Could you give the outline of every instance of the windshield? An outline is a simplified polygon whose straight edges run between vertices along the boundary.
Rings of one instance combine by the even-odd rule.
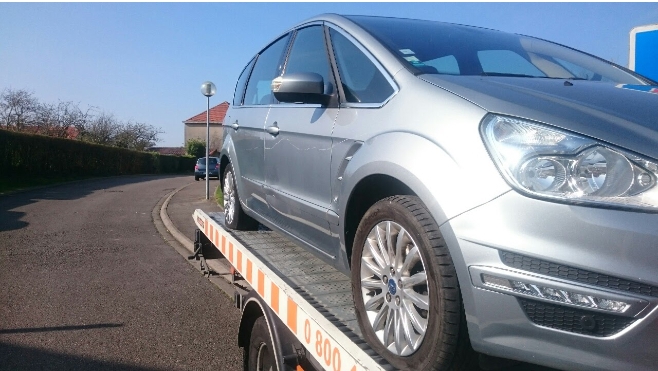
[[[409,69],[418,74],[426,73],[433,74],[527,77],[540,78],[579,79],[609,82],[619,84],[647,84],[642,78],[626,71],[620,67],[590,55],[557,44],[534,38],[474,27],[428,21],[405,19],[359,16],[349,16],[348,18],[358,24],[373,35],[393,53],[406,62]]]

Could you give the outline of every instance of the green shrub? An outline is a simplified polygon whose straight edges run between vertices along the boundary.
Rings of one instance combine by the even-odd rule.
[[[187,157],[162,155],[94,144],[80,141],[0,130],[0,175],[24,175],[37,174],[41,176],[103,176],[137,174],[149,174],[190,172],[194,169],[195,158]]]
[[[196,158],[205,157],[206,151],[205,142],[198,139],[189,139],[185,145],[187,155]]]

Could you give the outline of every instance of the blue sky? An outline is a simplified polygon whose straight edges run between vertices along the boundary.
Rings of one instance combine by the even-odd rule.
[[[356,3],[297,3],[225,3],[0,3],[0,91],[6,88],[30,90],[41,102],[74,101],[84,108],[92,106],[113,114],[122,121],[143,122],[162,129],[160,146],[183,146],[183,121],[206,110],[206,99],[200,92],[200,85],[208,79],[217,85],[217,94],[210,99],[211,106],[232,99],[235,82],[241,70],[255,52],[276,36],[297,23],[320,13],[381,15],[435,20],[479,26],[539,37],[571,46],[626,66],[628,66],[629,31],[636,26],[658,23],[658,3],[406,3],[378,2]]]

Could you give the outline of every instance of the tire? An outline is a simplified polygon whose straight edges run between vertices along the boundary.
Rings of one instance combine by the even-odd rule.
[[[197,176],[195,176],[195,181],[199,181],[199,177]]]
[[[272,371],[277,370],[276,362],[274,353],[274,349],[265,318],[263,315],[257,319],[252,328],[247,358],[247,371]]]
[[[251,217],[245,214],[240,202],[235,179],[235,173],[231,163],[229,163],[226,168],[224,175],[223,197],[224,203],[225,225],[230,228],[236,230],[255,230],[258,226],[258,222]]]
[[[436,223],[420,199],[412,196],[393,196],[378,201],[366,212],[359,225],[356,233],[351,262],[352,290],[358,322],[366,341],[395,368],[403,370],[464,370],[477,369],[478,359],[469,342],[456,272],[451,257]]]

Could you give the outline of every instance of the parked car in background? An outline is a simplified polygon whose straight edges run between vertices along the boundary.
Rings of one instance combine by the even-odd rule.
[[[195,168],[195,172],[194,176],[196,181],[200,179],[205,179],[206,169],[206,157],[198,158]],[[209,164],[209,168],[208,172],[209,178],[215,178],[219,179],[219,157],[208,157]]]
[[[658,137],[658,95],[640,90],[656,83],[625,68],[580,51],[540,39],[474,27],[417,20],[359,16],[320,15],[298,25],[274,39],[250,60],[237,81],[233,103],[227,113],[220,165],[227,227],[238,229],[254,228],[258,222],[278,231],[351,276],[357,319],[367,342],[396,368],[407,370],[459,370],[477,367],[476,352],[564,369],[595,370],[654,370],[658,361]]]

